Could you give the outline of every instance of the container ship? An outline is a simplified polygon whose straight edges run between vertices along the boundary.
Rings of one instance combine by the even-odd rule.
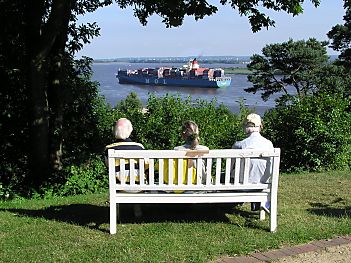
[[[229,86],[231,82],[231,77],[224,76],[224,70],[220,68],[215,69],[209,68],[200,68],[196,58],[179,68],[173,67],[146,68],[135,70],[118,70],[116,77],[119,81],[120,84],[138,84],[142,85],[165,86],[195,87],[212,88],[224,88]]]

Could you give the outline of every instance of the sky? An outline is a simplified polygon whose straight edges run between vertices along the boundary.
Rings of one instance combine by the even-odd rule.
[[[213,0],[208,2],[215,5],[219,8],[218,13],[197,21],[192,17],[186,17],[182,26],[175,28],[166,28],[160,17],[155,15],[149,18],[147,26],[142,26],[137,18],[133,16],[133,8],[121,9],[115,4],[108,7],[101,8],[94,12],[79,17],[78,23],[97,22],[101,29],[100,36],[93,39],[90,44],[86,44],[76,57],[86,56],[96,59],[103,59],[137,57],[159,57],[208,56],[250,56],[254,54],[261,54],[262,48],[268,44],[286,42],[291,38],[295,40],[306,40],[311,37],[315,38],[320,41],[328,40],[326,33],[335,25],[344,23],[343,18],[345,11],[343,7],[343,0],[321,0],[320,6],[316,8],[307,0],[303,3],[304,13],[294,17],[283,12],[267,12],[276,22],[275,27],[265,28],[256,33],[252,32],[247,18],[239,15],[237,11],[229,6],[221,6],[218,1]],[[328,47],[328,54],[333,55],[339,54]]]

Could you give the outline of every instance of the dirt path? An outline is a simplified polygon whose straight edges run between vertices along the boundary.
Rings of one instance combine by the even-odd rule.
[[[253,262],[257,263],[262,262],[287,263],[351,263],[351,235],[339,237],[326,240],[317,240],[304,244],[263,252],[252,253],[252,254],[246,256],[230,257],[224,257],[212,262],[215,263],[246,263]]]
[[[324,249],[316,251],[301,254],[295,255],[297,256],[284,257],[280,259],[272,262],[279,263],[340,263],[344,263],[351,262],[351,243],[347,244],[334,247],[328,247]]]

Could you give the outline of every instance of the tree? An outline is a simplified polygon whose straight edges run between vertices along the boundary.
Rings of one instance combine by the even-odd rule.
[[[147,23],[147,19],[154,14],[161,16],[167,27],[180,26],[182,23],[185,16],[194,16],[196,20],[204,18],[205,16],[214,14],[218,9],[216,6],[210,5],[205,0],[190,0],[186,1],[182,0],[175,0],[171,2],[167,2],[155,0],[142,1],[130,0],[119,0],[115,1],[123,8],[130,6],[134,6],[134,15],[139,18],[140,22],[145,26]],[[267,10],[284,11],[295,16],[304,12],[302,6],[304,0],[296,1],[282,0],[278,1],[272,0],[263,0],[259,1],[255,0],[220,0],[221,5],[230,5],[233,9],[237,9],[240,15],[248,17],[252,31],[255,32],[260,31],[263,27],[267,28],[274,25],[276,23],[269,16],[260,11],[264,8]],[[316,8],[320,3],[320,0],[310,0]]]
[[[7,79],[16,78],[9,82],[10,88],[18,86],[23,90],[23,98],[25,102],[21,106],[28,116],[27,120],[28,126],[28,149],[30,178],[34,186],[38,186],[43,179],[49,177],[50,171],[61,168],[62,143],[63,111],[65,104],[65,85],[67,85],[67,74],[66,69],[72,67],[73,54],[92,38],[99,35],[99,29],[95,23],[77,26],[77,16],[94,11],[98,8],[112,4],[112,0],[40,0],[36,1],[12,0],[6,0],[0,2],[0,7],[6,19],[1,22],[3,37],[0,44],[0,59]],[[122,0],[116,0],[117,4],[121,7],[133,6],[135,14],[144,26],[149,16],[156,14],[164,18],[163,22],[169,27],[181,25],[185,16],[194,16],[196,20],[216,12],[217,8],[203,0],[188,0],[162,1],[150,0],[146,1]],[[273,26],[275,22],[258,10],[262,7],[278,11],[283,11],[295,15],[303,12],[302,5],[304,1],[292,1],[284,0],[280,1],[266,0],[258,1],[254,0],[248,1],[235,0],[231,1],[222,0],[221,4],[229,4],[234,8],[238,8],[239,14],[247,16],[255,33],[263,27]],[[315,6],[319,6],[319,0],[310,0]],[[12,60],[17,62],[17,66],[11,66]],[[9,45],[5,44],[5,40],[10,41]],[[11,51],[12,46],[16,52]]]
[[[282,160],[280,168],[284,171],[298,171],[305,170],[309,171],[338,169],[340,170],[345,169],[349,170],[351,166],[351,132],[349,128],[351,119],[350,104],[339,92],[338,94],[321,92],[313,96],[308,96],[293,100],[289,105],[285,105],[269,110],[265,115],[265,135],[272,139],[274,145],[281,148],[282,154],[281,156]]]
[[[328,33],[327,35],[332,41],[330,47],[337,51],[340,51],[339,59],[341,63],[342,64],[349,68],[351,67],[351,1],[349,0],[344,0],[344,7],[346,11],[346,13],[343,18],[344,18],[345,23],[342,25],[339,24],[334,26]]]
[[[292,96],[304,96],[315,92],[318,88],[311,79],[321,68],[326,66],[328,62],[328,58],[326,48],[327,42],[320,42],[312,38],[306,41],[303,40],[297,41],[290,40],[280,44],[269,44],[262,49],[262,55],[256,54],[252,56],[248,68],[254,73],[248,76],[248,80],[253,83],[253,87],[245,89],[245,91],[255,93],[262,90],[261,98],[266,101],[272,94],[277,93],[283,94],[280,99],[282,103]]]

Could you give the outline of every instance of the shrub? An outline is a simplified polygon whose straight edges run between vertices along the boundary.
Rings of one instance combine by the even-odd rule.
[[[211,149],[216,149],[231,148],[235,141],[242,138],[243,134],[242,129],[242,123],[240,115],[233,114],[228,108],[222,104],[216,106],[217,103],[216,100],[209,102],[202,100],[196,100],[196,105],[190,109],[190,113],[194,121],[199,125],[200,129],[200,137],[203,144],[207,146]]]
[[[167,94],[163,97],[158,98],[154,95],[150,95],[146,105],[147,111],[143,116],[142,130],[138,136],[143,144],[149,149],[171,149],[182,142],[180,135],[182,123],[190,118],[190,109],[192,103],[190,97],[184,100],[183,100],[178,96],[172,96]]]
[[[348,169],[351,165],[351,133],[350,131],[351,115],[349,108],[349,99],[336,94],[331,95],[321,93],[318,95],[305,97],[296,100],[290,105],[278,107],[267,112],[265,116],[266,124],[265,132],[271,138],[274,145],[282,149],[282,157],[281,168],[286,171],[301,170],[306,170],[313,171],[335,169]]]
[[[65,168],[66,178],[66,182],[58,188],[59,194],[64,196],[67,195],[85,194],[90,193],[95,193],[100,191],[103,189],[108,189],[108,176],[106,167],[104,163],[100,157],[96,157],[91,159],[86,163],[82,165],[78,166],[72,165]]]
[[[212,149],[217,148],[230,148],[236,138],[240,137],[241,130],[241,118],[230,112],[226,106],[222,105],[217,106],[216,100],[209,102],[199,99],[194,101],[189,97],[185,99],[181,99],[179,95],[167,95],[163,97],[158,97],[150,95],[146,106],[148,111],[144,113],[139,110],[129,110],[127,114],[134,126],[133,139],[141,143],[148,149],[172,149],[176,146],[184,143],[181,137],[181,128],[184,121],[189,120],[195,121],[199,126],[200,132],[201,144],[205,145]]]

